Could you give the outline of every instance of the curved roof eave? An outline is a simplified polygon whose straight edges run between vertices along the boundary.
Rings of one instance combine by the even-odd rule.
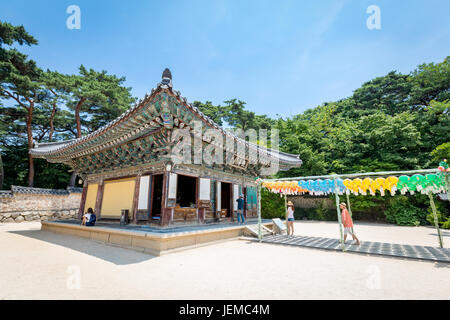
[[[291,154],[263,147],[246,141],[230,132],[225,130],[222,128],[210,118],[201,112],[198,108],[187,102],[186,98],[181,96],[180,91],[172,90],[171,86],[163,83],[159,83],[156,89],[152,89],[150,95],[147,95],[132,107],[126,111],[121,115],[106,125],[89,134],[84,137],[57,142],[35,144],[35,147],[29,151],[32,156],[37,157],[57,156],[58,152],[69,149],[87,143],[96,137],[102,136],[103,135],[135,114],[137,110],[142,108],[150,99],[157,95],[160,91],[165,89],[169,91],[196,114],[200,119],[209,125],[221,131],[224,136],[231,136],[237,141],[264,153],[268,154],[272,157],[278,158],[280,162],[293,167],[302,165],[302,160],[300,160],[298,155]]]

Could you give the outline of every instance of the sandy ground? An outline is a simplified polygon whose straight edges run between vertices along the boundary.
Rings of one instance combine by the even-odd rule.
[[[40,231],[40,223],[31,222],[18,224],[0,224],[0,299],[319,299],[450,299],[450,264],[428,262],[294,247],[263,244],[241,240],[229,241],[157,257],[96,242],[86,239]],[[430,228],[409,228],[381,225],[356,225],[358,234],[363,240],[386,241],[436,246],[437,241],[433,236],[434,230]],[[296,222],[296,233],[332,237],[338,234],[337,224],[317,222]],[[450,243],[448,231],[445,239]]]

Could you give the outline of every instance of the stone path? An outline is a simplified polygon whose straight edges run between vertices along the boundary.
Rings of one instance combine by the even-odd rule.
[[[408,245],[391,243],[371,242],[368,241],[362,242],[360,246],[353,244],[353,240],[347,240],[345,246],[347,252],[353,252],[397,257],[415,259],[436,261],[439,262],[450,262],[450,249],[426,246]],[[277,235],[271,235],[263,238],[262,242],[269,243],[295,246],[316,248],[330,250],[341,251],[340,243],[337,239],[318,237],[297,236]]]

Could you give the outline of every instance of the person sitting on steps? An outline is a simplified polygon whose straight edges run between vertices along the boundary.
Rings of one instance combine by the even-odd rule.
[[[83,215],[82,222],[81,224],[87,226],[94,226],[96,221],[96,217],[95,213],[94,213],[92,208],[88,208],[87,213]]]

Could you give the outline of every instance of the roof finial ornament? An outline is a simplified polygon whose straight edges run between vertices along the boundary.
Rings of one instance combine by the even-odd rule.
[[[162,79],[161,84],[170,87],[172,87],[172,76],[170,70],[167,68],[166,67],[162,74]]]

